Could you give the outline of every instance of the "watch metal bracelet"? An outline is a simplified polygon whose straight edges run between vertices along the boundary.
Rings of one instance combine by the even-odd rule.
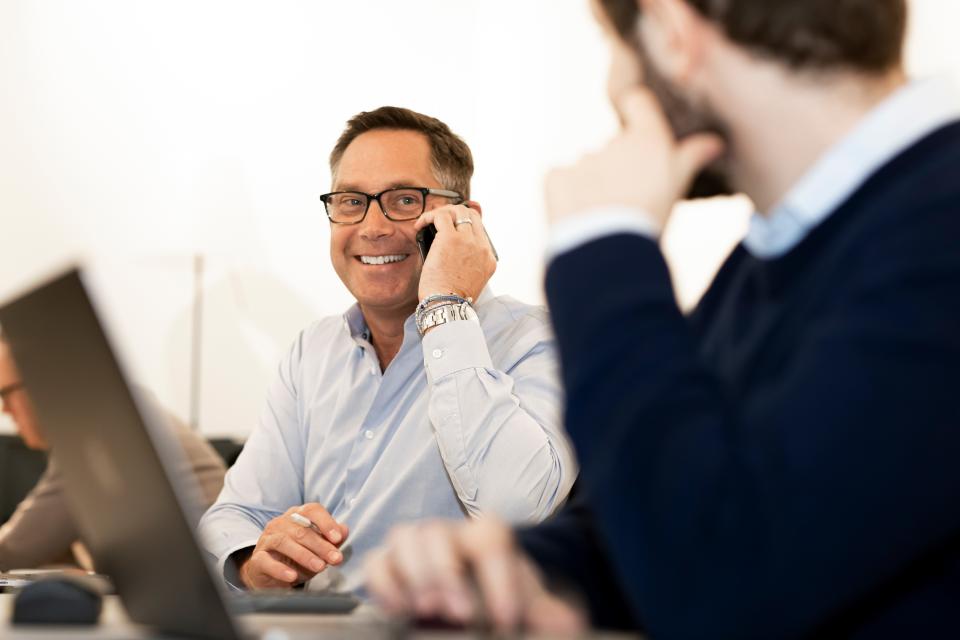
[[[431,328],[450,322],[464,320],[471,320],[479,324],[478,316],[472,306],[466,302],[461,303],[450,303],[432,307],[418,314],[416,320],[417,327],[421,337]]]

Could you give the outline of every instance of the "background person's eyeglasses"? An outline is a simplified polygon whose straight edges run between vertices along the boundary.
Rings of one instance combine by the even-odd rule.
[[[427,196],[432,195],[463,201],[463,197],[459,193],[447,190],[412,187],[401,187],[387,190],[374,194],[352,191],[333,192],[321,195],[320,199],[324,204],[328,218],[335,224],[356,224],[362,222],[368,211],[372,201],[377,201],[384,216],[391,221],[405,221],[418,218],[425,211]]]

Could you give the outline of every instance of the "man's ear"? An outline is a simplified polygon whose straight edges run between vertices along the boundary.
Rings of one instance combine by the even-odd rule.
[[[709,23],[685,0],[636,0],[641,12],[639,34],[647,54],[661,75],[673,82],[680,85],[686,84],[701,66],[704,59],[706,41],[708,37]]]
[[[463,203],[482,217],[482,211],[481,206],[479,202],[472,200],[470,200]]]

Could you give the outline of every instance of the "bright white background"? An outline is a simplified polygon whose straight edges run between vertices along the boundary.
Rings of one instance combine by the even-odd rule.
[[[616,127],[604,97],[606,49],[585,0],[391,0],[233,2],[0,0],[0,302],[77,257],[91,262],[113,326],[135,371],[179,416],[187,418],[192,255],[202,252],[206,262],[201,428],[206,433],[245,436],[255,423],[264,390],[277,360],[300,328],[319,316],[341,312],[352,301],[328,264],[328,229],[317,195],[329,189],[327,156],[347,117],[386,104],[406,106],[446,120],[473,147],[477,168],[473,191],[502,258],[493,289],[541,303],[542,256],[545,238],[541,180],[547,169],[598,146]],[[681,304],[692,305],[733,243],[742,235],[751,204],[742,199],[683,206],[664,241]],[[960,5],[953,0],[914,0],[908,65],[913,73],[960,72],[960,48],[952,28],[960,22]]]

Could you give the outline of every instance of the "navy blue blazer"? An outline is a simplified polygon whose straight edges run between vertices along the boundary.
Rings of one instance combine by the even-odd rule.
[[[921,637],[960,636],[960,122],[931,134],[885,165],[793,250],[777,259],[756,259],[741,246],[733,251],[694,313],[685,318],[676,307],[664,258],[653,241],[629,233],[599,239],[556,258],[547,269],[547,293],[557,334],[567,395],[566,420],[582,466],[577,497],[553,521],[520,533],[520,541],[553,580],[575,584],[585,594],[596,624],[643,628],[655,638]]]

